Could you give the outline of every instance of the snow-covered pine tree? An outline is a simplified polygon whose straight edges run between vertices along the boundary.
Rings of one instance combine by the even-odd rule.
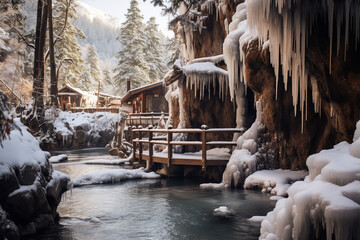
[[[162,36],[158,29],[158,23],[157,25],[155,17],[151,17],[146,25],[145,31],[145,35],[147,40],[147,44],[144,50],[146,54],[145,55],[146,60],[149,66],[149,77],[151,82],[155,82],[161,80],[166,72],[166,65],[164,57],[165,54],[164,45],[161,40],[162,40]]]
[[[120,41],[122,48],[117,54],[118,63],[113,71],[115,74],[114,81],[117,87],[117,92],[121,94],[125,93],[127,89],[127,83],[130,82],[131,88],[135,88],[150,82],[148,73],[149,69],[145,57],[144,49],[146,46],[146,39],[143,32],[144,32],[143,16],[142,16],[136,0],[131,0],[130,7],[127,12],[125,21],[122,25],[119,36],[116,38]]]
[[[102,91],[106,93],[111,95],[115,95],[116,93],[116,91],[114,91],[113,82],[112,76],[111,75],[109,71],[110,70],[105,69],[103,72],[103,78]]]
[[[59,87],[67,83],[77,87],[82,87],[78,81],[79,77],[83,74],[84,70],[84,62],[81,55],[81,47],[78,43],[77,38],[84,38],[86,37],[82,31],[72,25],[71,20],[75,18],[76,10],[76,4],[74,0],[56,0],[53,7],[54,15],[53,21],[55,36],[60,35],[55,45],[55,53],[57,65],[61,67],[60,72],[58,77],[58,81]],[[65,21],[65,18],[68,18],[68,21]]]
[[[101,76],[101,72],[99,64],[99,60],[96,47],[92,45],[87,45],[87,51],[86,64],[90,74],[92,78],[92,80],[91,84],[94,85],[89,88],[91,89],[83,89],[88,91],[91,90],[97,90],[99,82],[101,82],[102,78]]]

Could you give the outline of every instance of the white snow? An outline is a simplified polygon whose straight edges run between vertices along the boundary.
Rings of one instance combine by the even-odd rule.
[[[88,164],[92,164],[109,165],[120,165],[130,161],[130,159],[133,157],[131,156],[127,158],[116,158],[104,159],[100,159],[84,161],[83,163]]]
[[[261,113],[262,115],[261,103],[259,100],[256,104],[257,112],[257,116],[256,120],[248,130],[241,136],[237,140],[237,149],[233,153],[229,161],[223,174],[222,182],[225,187],[230,187],[232,184],[236,187],[241,186],[249,175],[256,171],[256,166],[257,140],[258,130],[261,123]]]
[[[213,211],[213,214],[216,216],[226,218],[232,218],[230,217],[234,216],[234,211],[225,206],[220,206],[219,208],[215,208]]]
[[[146,173],[143,169],[135,169],[131,170],[125,169],[110,169],[108,170],[98,171],[91,173],[85,175],[71,182],[74,187],[95,184],[117,183],[128,179],[151,179],[158,178],[161,176],[153,172]]]
[[[68,160],[68,156],[65,154],[61,154],[59,155],[50,157],[49,161],[52,163],[58,163],[63,162]]]
[[[273,211],[268,213],[261,226],[261,234],[260,239],[302,239],[313,234],[314,238],[321,230],[327,239],[357,239],[360,235],[360,159],[350,155],[350,144],[344,142],[335,145],[333,149],[327,150],[323,150],[319,153],[310,156],[307,160],[307,165],[309,169],[309,176],[303,181],[297,181],[287,190],[289,197],[278,201]],[[360,124],[357,124],[356,133],[360,128]]]
[[[246,178],[244,185],[244,188],[247,189],[258,187],[262,188],[262,192],[269,192],[272,194],[280,196],[286,196],[287,194],[286,192],[288,189],[295,181],[302,180],[308,175],[308,171],[295,171],[279,169],[274,170],[265,170],[257,171]]]
[[[20,168],[26,164],[31,164],[34,168],[39,170],[41,166],[45,166],[49,157],[50,157],[50,153],[42,151],[39,146],[38,141],[27,131],[27,127],[20,122],[20,119],[14,119],[14,121],[21,130],[21,132],[15,129],[10,132],[10,136],[2,142],[3,146],[4,147],[0,147],[0,160],[1,158],[0,167],[0,175],[4,168]]]
[[[255,222],[262,222],[265,218],[265,216],[254,216],[250,218],[249,217],[248,221]]]

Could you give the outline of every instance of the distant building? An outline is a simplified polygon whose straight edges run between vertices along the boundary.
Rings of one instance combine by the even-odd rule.
[[[80,90],[80,89],[73,87],[68,84],[62,88],[58,91],[58,95],[59,107],[63,110],[70,110],[70,108],[77,107],[96,107],[97,101],[97,96],[88,92]]]
[[[167,91],[167,87],[162,83],[164,82],[160,81],[155,83],[147,85],[128,91],[121,99],[121,104],[122,108],[127,108],[134,113],[160,112],[168,112],[168,104],[165,98],[165,95]]]

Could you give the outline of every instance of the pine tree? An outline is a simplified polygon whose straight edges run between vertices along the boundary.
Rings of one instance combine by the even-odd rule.
[[[89,68],[90,73],[92,77],[94,84],[98,85],[99,82],[101,82],[101,73],[99,64],[99,60],[96,47],[92,45],[88,45],[87,48],[87,53],[86,64]]]
[[[130,7],[127,12],[125,21],[122,25],[119,36],[117,38],[122,45],[122,49],[118,52],[117,56],[118,62],[117,67],[113,70],[115,74],[114,80],[119,93],[123,94],[126,90],[128,81],[131,85],[131,88],[135,88],[150,82],[148,74],[149,70],[144,53],[144,49],[146,46],[146,40],[143,34],[144,30],[143,18],[138,7],[138,2],[135,0],[131,0]]]
[[[147,44],[144,50],[146,54],[146,60],[149,66],[149,77],[152,83],[161,80],[165,73],[166,69],[166,64],[163,57],[164,55],[164,45],[162,44],[161,37],[160,33],[158,29],[158,25],[156,23],[155,17],[151,17],[147,23],[145,30],[145,35],[147,40]]]
[[[61,66],[60,72],[60,76],[58,76],[59,87],[64,84],[69,83],[74,86],[81,87],[81,85],[78,81],[79,77],[83,74],[84,70],[84,62],[81,55],[81,47],[78,43],[77,38],[85,38],[84,33],[79,29],[73,26],[70,20],[73,19],[75,18],[76,10],[76,3],[72,0],[56,0],[53,7],[54,15],[53,21],[54,27],[55,36],[60,36],[57,41],[55,45],[55,53],[57,65]],[[67,17],[69,20],[65,21]]]
[[[111,75],[109,71],[110,70],[105,69],[103,72],[103,78],[102,91],[108,94],[115,95],[116,93],[116,91],[114,91],[113,82],[112,76]]]

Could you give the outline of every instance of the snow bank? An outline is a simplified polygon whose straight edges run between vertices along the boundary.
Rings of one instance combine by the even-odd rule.
[[[63,162],[68,160],[68,156],[65,154],[61,154],[59,155],[50,157],[49,161],[52,163],[58,163]]]
[[[119,183],[117,182],[119,182],[130,179],[149,179],[158,178],[161,176],[152,172],[148,173],[146,172],[142,169],[134,169],[130,170],[126,169],[109,169],[111,170],[106,170],[94,172],[89,174],[87,174],[73,181],[72,182],[73,186],[75,187],[94,184]]]
[[[244,184],[244,188],[248,189],[258,187],[262,188],[262,192],[269,192],[272,194],[280,196],[286,196],[287,194],[286,192],[292,183],[296,181],[302,180],[308,175],[308,171],[295,171],[279,169],[274,170],[264,170],[258,171],[254,173],[247,177]]]
[[[132,157],[132,155],[127,158],[117,158],[103,159],[89,160],[82,163],[88,164],[92,164],[107,165],[120,165],[130,161]]]
[[[280,199],[277,203],[274,210],[267,215],[261,226],[261,234],[260,239],[306,239],[324,236],[328,239],[358,239],[360,235],[360,159],[351,155],[350,150],[351,146],[358,141],[357,137],[360,127],[359,121],[354,136],[355,142],[351,145],[345,142],[335,145],[333,149],[328,150],[324,150],[319,153],[312,155],[307,159],[307,165],[309,169],[309,176],[303,181],[299,181],[293,184],[288,190],[289,197],[285,199]]]

